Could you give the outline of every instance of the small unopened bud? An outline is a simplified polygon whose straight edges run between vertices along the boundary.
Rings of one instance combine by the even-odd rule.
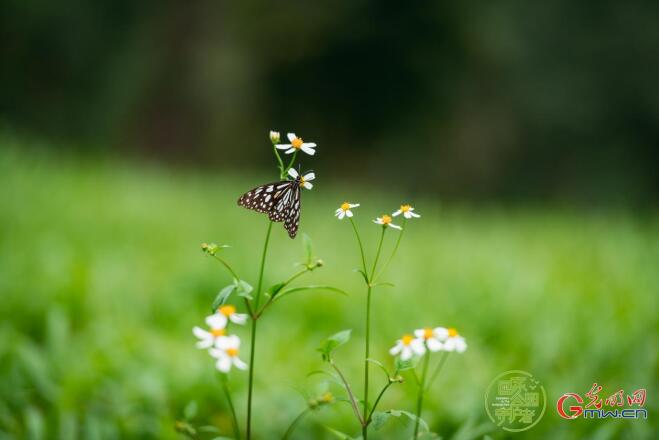
[[[270,132],[269,136],[272,143],[275,144],[276,144],[280,142],[280,133],[276,131],[270,131]]]
[[[329,403],[333,402],[334,398],[334,397],[331,392],[327,391],[329,392],[324,393],[319,399],[321,403]]]
[[[214,256],[217,252],[219,250],[219,246],[217,244],[213,243],[209,244],[206,243],[202,243],[201,247],[203,251],[207,253],[212,256]]]

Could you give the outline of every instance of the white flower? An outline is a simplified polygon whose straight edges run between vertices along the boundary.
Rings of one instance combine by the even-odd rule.
[[[296,170],[292,168],[288,169],[288,174],[297,181],[298,181],[300,186],[310,190],[314,187],[312,183],[308,182],[315,179],[315,173],[311,172],[304,175],[300,176]]]
[[[415,354],[420,356],[424,354],[426,350],[422,339],[415,338],[411,335],[407,334],[401,337],[397,342],[395,346],[390,349],[389,353],[394,356],[400,354],[400,358],[405,361],[411,359]]]
[[[403,229],[401,227],[392,223],[392,219],[391,216],[385,214],[381,217],[377,217],[374,221],[374,223],[382,225],[385,227],[391,227],[399,230]]]
[[[335,212],[335,217],[336,215],[339,219],[343,219],[346,215],[348,217],[352,217],[353,215],[352,210],[350,209],[355,208],[360,206],[360,204],[352,204],[348,202],[344,202]]]
[[[269,135],[270,139],[273,144],[278,144],[280,141],[280,133],[276,131],[270,131]]]
[[[289,140],[290,144],[277,144],[276,147],[278,149],[286,149],[285,154],[290,154],[298,150],[301,150],[306,153],[313,156],[315,153],[316,143],[307,143],[303,142],[302,138],[297,137],[294,133],[288,133],[287,136]]]
[[[392,215],[395,217],[401,214],[407,219],[415,218],[419,218],[420,216],[421,215],[414,213],[414,209],[411,205],[407,204],[404,204],[400,206],[399,210],[395,211]]]
[[[224,337],[226,333],[225,329],[227,322],[226,317],[215,314],[206,318],[206,322],[210,329],[209,331],[204,330],[196,325],[193,329],[193,334],[200,339],[197,343],[196,346],[201,349],[211,348],[219,338]]]
[[[222,328],[226,327],[228,321],[240,325],[244,325],[248,318],[248,314],[236,313],[236,307],[230,304],[222,306],[218,308],[217,312],[214,316],[217,321],[223,323]]]
[[[216,365],[217,369],[225,373],[230,371],[232,366],[243,370],[247,369],[247,364],[238,358],[239,353],[240,341],[239,337],[235,335],[232,335],[221,338],[216,341],[215,348],[211,348],[209,352],[213,357],[217,359]]]
[[[465,339],[461,336],[460,336],[455,328],[445,328],[439,327],[435,329],[435,333],[441,341],[444,338],[442,349],[444,351],[455,351],[459,353],[463,353],[467,349],[467,345]]]
[[[443,346],[442,341],[446,339],[441,337],[441,334],[436,334],[435,330],[429,327],[424,328],[415,330],[414,333],[416,337],[424,341],[428,349],[432,352],[436,352],[442,350]]]

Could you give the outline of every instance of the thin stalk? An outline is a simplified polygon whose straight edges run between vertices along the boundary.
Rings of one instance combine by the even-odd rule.
[[[364,419],[359,411],[358,405],[351,388],[345,377],[340,370],[333,360],[334,359],[329,360],[330,365],[334,368],[344,385],[348,394],[351,405],[356,416],[361,426],[364,426]]]
[[[238,421],[235,408],[231,396],[231,394],[226,376],[222,375],[223,377],[220,379],[222,383],[224,392],[231,412],[232,418],[232,424],[234,435],[236,439],[240,439],[240,433]]]
[[[366,425],[368,425],[371,423],[373,414],[375,411],[380,401],[384,394],[387,390],[394,382],[390,380],[383,388],[374,402],[373,406],[367,418]]]
[[[376,277],[371,281],[374,282],[380,277],[386,270],[396,254],[402,239],[404,233],[406,229],[407,218],[403,218],[403,224],[392,252],[390,256]]]
[[[368,276],[366,266],[366,262],[364,250],[362,242],[359,233],[355,224],[352,218],[350,216],[349,219],[355,234],[359,247],[361,255],[362,262],[362,266],[365,276],[369,277]]]
[[[280,178],[283,179],[285,178],[284,171],[284,165],[279,153],[276,147],[276,144],[273,143],[273,150],[277,159],[280,172]]]
[[[235,279],[239,280],[241,279],[228,263],[223,259],[217,255],[213,255],[213,257],[221,263],[229,272]]]
[[[287,440],[295,429],[299,423],[306,415],[310,413],[310,408],[307,408],[301,412],[292,422],[284,434],[282,438],[282,440]]]
[[[426,387],[426,391],[429,390],[441,371],[445,363],[448,358],[449,352],[443,352],[443,355],[436,366],[434,371],[431,375]]]
[[[291,159],[291,160],[285,169],[283,174],[282,179],[285,179],[288,171],[293,166],[299,150],[295,150]]]
[[[255,364],[256,338],[258,316],[254,313],[258,310],[259,299],[260,300],[267,251],[273,223],[274,222],[270,221],[268,227],[263,250],[260,267],[259,276],[256,292],[254,311],[251,322],[251,330],[250,359],[248,381],[247,417],[246,430],[246,436],[247,440],[251,440],[252,399],[253,397],[253,383]]]
[[[382,231],[378,245],[377,250],[370,277],[369,278],[369,283],[373,281],[373,279],[379,258],[380,257],[383,243],[384,237],[387,227],[383,226],[382,227]]]
[[[431,354],[427,353],[424,358],[421,380],[420,380],[418,396],[417,400],[416,415],[414,434],[413,438],[416,439],[417,438],[420,424],[420,419],[422,410],[424,394],[425,394],[425,382],[429,363],[430,355]]]
[[[306,268],[305,269],[293,275],[286,281],[281,286],[280,290],[282,290],[289,284],[300,276],[311,271]],[[256,312],[255,317],[258,319],[264,312],[273,302],[275,298],[274,296],[271,296],[261,309],[260,311]]]

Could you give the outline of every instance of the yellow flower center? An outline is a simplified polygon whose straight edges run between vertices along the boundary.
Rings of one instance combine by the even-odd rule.
[[[383,225],[387,225],[391,223],[392,222],[392,218],[388,215],[383,215],[382,217],[382,221]]]
[[[433,329],[429,327],[425,327],[424,330],[424,335],[423,335],[425,339],[430,339],[433,335]]]
[[[292,147],[299,150],[301,147],[303,143],[303,142],[302,138],[296,137],[291,143]]]
[[[454,328],[449,328],[448,331],[448,336],[450,337],[454,337],[458,336],[458,333],[456,329]]]
[[[225,334],[225,330],[223,329],[213,329],[209,332],[213,335],[211,336],[217,337],[224,336]]]
[[[350,204],[348,202],[344,202],[340,207],[340,209],[344,211],[348,211],[350,208]]]
[[[300,178],[299,185],[302,186],[304,185],[306,181],[305,180],[303,176],[300,176]]]
[[[334,398],[334,397],[331,392],[326,392],[318,399],[324,402],[331,402]]]
[[[225,305],[221,307],[218,310],[219,313],[224,315],[224,316],[228,317],[236,313],[236,309],[235,306],[231,305]]]
[[[413,340],[414,339],[412,335],[406,334],[402,336],[401,341],[403,344],[404,345],[410,345]]]
[[[403,213],[408,212],[410,211],[411,207],[411,205],[407,204],[400,206],[400,209]]]
[[[239,352],[240,351],[236,348],[227,348],[226,351],[227,355],[231,357],[235,357],[238,356]]]

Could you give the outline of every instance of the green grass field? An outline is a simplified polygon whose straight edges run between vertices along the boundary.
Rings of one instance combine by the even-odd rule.
[[[215,425],[230,436],[230,420],[211,358],[195,347],[191,327],[202,324],[216,293],[231,280],[218,264],[199,250],[202,241],[230,244],[224,255],[244,278],[255,285],[267,218],[235,206],[240,193],[273,176],[202,173],[100,160],[61,158],[54,151],[20,150],[4,141],[0,152],[0,438],[60,439],[181,438],[172,428],[190,400],[199,403],[195,423]],[[411,200],[423,217],[409,226],[398,255],[385,278],[396,285],[375,290],[373,356],[391,365],[388,349],[402,333],[426,325],[455,326],[467,339],[469,350],[462,355],[452,355],[428,399],[424,417],[442,438],[513,438],[489,421],[482,404],[487,386],[496,375],[511,368],[530,371],[543,382],[549,399],[546,414],[538,425],[514,438],[656,438],[659,365],[659,216],[616,211],[585,214],[538,204],[537,208],[447,207],[428,197]],[[335,220],[333,210],[345,199],[361,203],[356,219],[373,255],[378,229],[370,219],[398,207],[402,196],[318,176],[315,190],[304,193],[301,230],[312,238],[316,253],[327,264],[301,282],[334,285],[350,292],[348,297],[330,293],[302,293],[279,301],[261,321],[256,369],[255,431],[260,439],[279,438],[293,418],[306,406],[298,390],[315,388],[319,379],[306,373],[325,367],[315,349],[323,338],[342,329],[353,328],[353,339],[336,353],[357,391],[362,388],[363,315],[365,295],[357,273],[359,259],[349,224]],[[648,388],[649,420],[562,420],[555,411],[556,399],[565,392],[586,393],[594,381],[604,385],[606,392]],[[294,438],[331,438],[324,424],[356,436],[359,430],[347,404],[337,403],[302,421]],[[305,254],[301,238],[291,241],[277,224],[266,269],[266,286],[286,278]],[[381,407],[413,410],[415,396],[410,382],[392,388]],[[230,373],[238,411],[243,425],[247,372]],[[392,422],[372,438],[409,438],[410,427]],[[244,342],[243,358],[247,359],[247,327],[238,331]],[[376,368],[372,374],[378,385],[381,378]]]

